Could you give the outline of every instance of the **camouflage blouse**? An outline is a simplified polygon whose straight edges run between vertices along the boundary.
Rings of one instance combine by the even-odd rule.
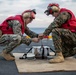
[[[63,12],[59,14],[58,17],[56,17],[52,23],[48,26],[49,27],[45,29],[44,34],[45,35],[49,35],[52,31],[54,28],[58,28],[62,26],[61,25],[71,18],[71,15],[67,12]]]

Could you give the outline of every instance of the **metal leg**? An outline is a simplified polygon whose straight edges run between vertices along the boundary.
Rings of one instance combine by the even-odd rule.
[[[43,47],[42,54],[42,59],[44,59],[44,49]]]
[[[50,46],[50,50],[55,53],[56,56],[56,53]]]
[[[55,52],[50,46],[50,50],[54,52],[55,54]]]
[[[28,49],[28,52],[23,54],[23,56],[18,59],[26,59],[27,58],[27,54],[33,49],[31,47],[29,51]]]

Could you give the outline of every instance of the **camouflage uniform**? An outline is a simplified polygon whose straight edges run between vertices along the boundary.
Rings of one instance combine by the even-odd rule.
[[[44,34],[45,35],[49,35],[52,31],[52,35],[55,48],[56,52],[62,52],[64,57],[68,57],[76,54],[76,49],[72,49],[76,46],[76,33],[72,33],[69,29],[65,29],[61,28],[61,25],[66,22],[66,21],[70,19],[70,17],[71,17],[69,13],[65,12],[63,12],[59,14],[58,17],[57,16],[54,20],[45,31]]]
[[[3,50],[6,50],[7,53],[10,53],[14,48],[23,43],[27,45],[28,45],[32,42],[31,39],[27,38],[26,37],[22,35],[21,28],[21,23],[20,25],[19,21],[15,20],[10,20],[9,22],[8,20],[9,27],[12,27],[13,29],[14,34],[3,34],[0,38],[0,45],[6,45],[5,49]],[[30,28],[26,27],[24,28],[26,29],[25,33],[31,37],[31,38],[36,37],[39,35],[35,33],[28,29]]]

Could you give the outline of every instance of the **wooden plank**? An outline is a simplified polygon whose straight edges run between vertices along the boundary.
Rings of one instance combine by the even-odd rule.
[[[18,58],[24,54],[20,53],[14,53],[14,54],[16,58],[16,60],[15,60],[18,70],[20,73],[25,72],[29,73],[38,72],[46,72],[59,71],[76,71],[76,59],[72,57],[68,58],[67,57],[63,63],[56,63],[52,64],[48,63],[48,60],[47,59],[43,60],[35,59],[37,60],[30,60],[24,59],[22,60]]]

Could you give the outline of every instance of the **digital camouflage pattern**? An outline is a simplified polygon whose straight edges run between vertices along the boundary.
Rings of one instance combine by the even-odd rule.
[[[14,48],[23,43],[27,45],[28,45],[33,41],[29,38],[27,38],[24,36],[23,35],[21,31],[21,23],[20,25],[19,21],[15,20],[10,20],[12,21],[8,21],[9,27],[12,27],[14,34],[3,34],[0,38],[0,45],[4,45],[3,46],[5,45],[5,49],[3,50],[6,50],[7,53],[11,52]],[[25,27],[26,31],[25,29],[25,34],[29,35],[31,38],[36,37],[38,37],[38,34],[37,34],[32,31],[27,27]]]
[[[72,33],[70,30],[66,29],[60,28],[62,24],[66,22],[66,21],[70,19],[70,17],[71,17],[69,13],[65,12],[63,12],[59,14],[57,18],[55,18],[53,22],[47,27],[49,28],[46,28],[45,32],[44,30],[44,35],[49,35],[52,31],[52,35],[55,48],[56,52],[60,52],[61,51],[63,53],[64,57],[68,57],[76,54],[76,49],[72,49],[75,47],[76,47],[76,33]]]

